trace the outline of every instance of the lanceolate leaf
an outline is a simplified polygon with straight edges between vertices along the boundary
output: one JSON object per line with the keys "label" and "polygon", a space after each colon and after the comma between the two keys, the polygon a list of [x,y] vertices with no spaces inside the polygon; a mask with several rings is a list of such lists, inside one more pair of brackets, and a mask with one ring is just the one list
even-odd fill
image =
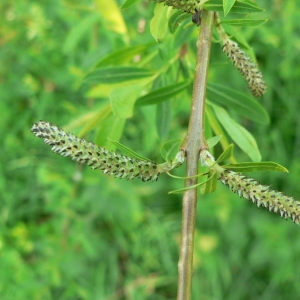
{"label": "lanceolate leaf", "polygon": [[223,136],[215,136],[213,137],[212,137],[208,139],[207,138],[207,143],[209,147],[209,149],[213,148],[220,140],[222,137]]}
{"label": "lanceolate leaf", "polygon": [[246,162],[235,164],[231,164],[223,165],[222,167],[226,169],[229,169],[236,172],[254,172],[273,171],[284,172],[288,172],[288,170],[284,167],[277,163],[269,161],[263,161],[261,162]]}
{"label": "lanceolate leaf", "polygon": [[191,81],[187,80],[182,82],[165,87],[152,91],[149,93],[141,97],[136,101],[136,105],[138,106],[151,105],[159,103],[170,99],[176,95],[183,91],[191,85]]}
{"label": "lanceolate leaf", "polygon": [[221,22],[222,26],[224,24],[234,26],[258,26],[263,24],[267,22],[269,20],[265,19],[229,19],[231,20],[224,19],[226,20],[222,20]]}
{"label": "lanceolate leaf", "polygon": [[149,159],[142,156],[132,150],[124,145],[118,142],[110,140],[116,147],[117,148],[123,152],[125,154],[134,158],[141,160],[150,161]]}
{"label": "lanceolate leaf", "polygon": [[225,16],[229,13],[233,6],[236,1],[237,0],[223,0],[223,4],[224,16]]}
{"label": "lanceolate leaf", "polygon": [[154,51],[153,47],[157,47],[157,43],[153,42],[145,44],[144,44],[125,48],[114,52],[109,54],[103,58],[97,63],[96,68],[110,66],[108,65],[112,65],[117,66],[115,65],[131,62],[129,61],[133,59],[133,57],[139,54],[143,54],[146,50],[152,49],[151,51]]}
{"label": "lanceolate leaf", "polygon": [[236,111],[241,115],[257,123],[265,125],[269,123],[269,116],[267,112],[263,106],[259,102],[248,96],[242,93],[236,91],[224,85],[219,84],[215,84],[210,83],[207,88],[207,95],[208,99],[209,99],[215,103],[217,103]]}
{"label": "lanceolate leaf", "polygon": [[137,2],[141,0],[126,0],[125,3],[122,4],[120,8],[122,9],[126,9],[130,7],[136,3]]}
{"label": "lanceolate leaf", "polygon": [[242,150],[254,161],[261,161],[261,156],[257,144],[253,136],[243,127],[230,117],[228,113],[222,108],[216,105],[213,105],[213,108],[218,119],[222,125],[229,135]]}
{"label": "lanceolate leaf", "polygon": [[175,33],[176,30],[180,24],[181,23],[187,19],[189,19],[191,18],[191,14],[180,11],[176,11],[170,18],[168,24],[169,30],[171,34]]}
{"label": "lanceolate leaf", "polygon": [[223,161],[231,158],[233,154],[233,152],[234,144],[230,144],[221,154],[218,158],[217,161],[219,163]]}
{"label": "lanceolate leaf", "polygon": [[85,77],[84,82],[89,83],[109,83],[107,84],[117,83],[125,81],[140,79],[147,77],[153,76],[154,74],[153,72],[147,69],[134,67],[107,67],[105,68],[97,69],[91,72]]}
{"label": "lanceolate leaf", "polygon": [[[231,10],[230,9],[230,13],[248,13],[261,12],[265,10],[259,7],[255,4],[249,1],[242,1],[236,0]],[[216,11],[223,11],[223,0],[210,0],[204,4],[204,8],[207,10]]]}

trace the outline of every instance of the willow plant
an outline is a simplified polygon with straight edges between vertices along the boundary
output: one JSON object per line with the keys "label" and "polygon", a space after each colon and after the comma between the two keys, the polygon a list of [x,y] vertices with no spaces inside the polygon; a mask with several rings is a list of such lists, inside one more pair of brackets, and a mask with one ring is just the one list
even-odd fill
{"label": "willow plant", "polygon": [[[209,86],[207,81],[210,58],[211,45],[213,40],[221,45],[220,49],[224,52],[235,68],[239,71],[246,81],[251,92],[255,97],[262,97],[266,91],[266,85],[261,71],[251,55],[246,53],[245,42],[237,35],[233,35],[230,26],[262,25],[266,20],[250,18],[248,13],[258,13],[264,10],[255,4],[245,0],[234,1],[208,0],[157,0],[153,19],[151,23],[151,31],[154,38],[161,43],[166,33],[166,27],[172,35],[182,23],[181,30],[194,25],[191,21],[199,25],[196,65],[193,83],[193,89],[190,118],[186,135],[174,159],[158,164],[146,158],[141,157],[131,150],[125,155],[110,151],[69,133],[47,121],[39,121],[33,125],[31,131],[49,145],[53,151],[63,156],[69,157],[76,162],[87,165],[94,169],[100,169],[104,174],[129,180],[138,178],[144,181],[157,181],[161,173],[169,174],[173,169],[179,167],[186,161],[186,168],[185,187],[177,191],[183,193],[183,208],[182,225],[177,298],[179,300],[188,300],[191,296],[192,271],[194,236],[198,187],[203,185],[212,186],[218,180],[233,192],[257,205],[264,207],[286,219],[290,218],[295,224],[300,224],[300,202],[252,179],[242,174],[243,172],[269,170],[286,171],[284,167],[272,162],[258,162],[238,163],[227,165],[221,164],[224,160],[232,157],[232,147],[225,147],[221,139],[221,146],[225,149],[218,159],[213,158],[211,140],[206,139],[204,132],[205,110],[209,119],[223,116],[228,117],[227,112],[216,104],[212,98],[206,105],[207,92],[218,94],[223,88],[216,85]],[[96,69],[86,76],[85,80],[97,82],[101,73],[101,62]],[[199,162],[208,169],[203,175],[206,179],[199,183],[198,166]],[[225,18],[232,13],[244,14],[245,19]],[[145,101],[145,96],[137,96],[136,104]],[[127,0],[123,6],[127,8],[136,1]],[[242,127],[241,131],[244,135],[252,136]],[[132,97],[133,93],[124,93],[124,97]],[[217,127],[212,125],[213,132],[218,133]],[[218,37],[213,38],[214,27]],[[224,12],[224,17],[220,17],[219,12]],[[181,85],[183,90],[188,85]],[[120,148],[126,151],[126,146]],[[237,124],[238,129],[242,125]],[[211,112],[213,108],[215,115]]]}

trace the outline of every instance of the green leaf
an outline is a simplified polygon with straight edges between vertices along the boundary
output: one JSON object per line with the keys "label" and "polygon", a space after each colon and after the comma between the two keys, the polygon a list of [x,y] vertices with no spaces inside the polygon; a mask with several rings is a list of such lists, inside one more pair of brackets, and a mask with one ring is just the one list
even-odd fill
{"label": "green leaf", "polygon": [[216,105],[212,105],[216,115],[218,119],[222,125],[229,135],[242,150],[254,161],[261,161],[261,155],[257,146],[256,140],[254,138],[247,130],[230,117],[228,113],[222,108]]}
{"label": "green leaf", "polygon": [[136,84],[131,84],[127,86],[121,87],[118,89],[113,90],[111,94],[110,95],[110,99],[113,112],[115,115],[121,118],[128,118],[132,117],[136,100],[141,93],[142,91],[145,87],[145,83],[141,82]]}
{"label": "green leaf", "polygon": [[118,65],[130,62],[130,60],[132,60],[134,56],[144,53],[146,51],[153,48],[154,46],[157,47],[157,43],[153,42],[145,44],[144,44],[131,47],[127,47],[123,49],[116,51],[113,52],[103,58],[97,63],[96,68],[109,66],[110,65]]}
{"label": "green leaf", "polygon": [[209,178],[206,183],[205,185],[205,189],[203,193],[204,194],[208,194],[214,192],[216,190],[217,186],[218,177],[216,173],[209,172],[208,178]]}
{"label": "green leaf", "polygon": [[164,143],[162,146],[160,151],[161,155],[165,161],[169,161],[173,159],[175,157],[179,150],[182,141],[178,139],[174,140],[170,140]]}
{"label": "green leaf", "polygon": [[159,136],[161,140],[166,140],[166,139],[168,136],[170,128],[171,120],[171,109],[172,109],[170,101],[166,101],[157,105],[156,124],[157,131]]}
{"label": "green leaf", "polygon": [[238,172],[254,172],[273,171],[284,172],[288,172],[288,170],[284,167],[277,163],[270,161],[263,161],[261,162],[245,162],[237,164],[231,164],[223,165],[222,167],[226,169],[229,169]]}
{"label": "green leaf", "polygon": [[154,15],[150,23],[150,32],[157,42],[162,42],[162,41],[166,34],[168,30],[168,21],[167,23],[168,15],[168,6],[166,6],[162,3],[157,3],[154,11]]}
{"label": "green leaf", "polygon": [[[115,115],[110,115],[103,123],[99,130],[98,130],[96,138],[96,144],[101,145],[101,147],[108,147],[108,140],[111,139],[117,141],[121,138],[123,131],[125,123],[125,119],[120,118],[113,116]],[[111,147],[111,145],[109,146],[110,150],[114,151],[116,147]]]}
{"label": "green leaf", "polygon": [[212,137],[208,139],[207,138],[207,143],[209,147],[209,149],[211,149],[221,140],[222,136],[216,136]]}
{"label": "green leaf", "polygon": [[111,31],[113,31],[123,35],[124,37],[127,33],[127,27],[124,19],[116,0],[102,1],[104,0],[94,0],[95,9],[97,9],[97,10],[102,17],[101,20],[104,20],[106,27]]}
{"label": "green leaf", "polygon": [[223,161],[231,158],[233,154],[234,144],[230,144],[221,154],[218,158],[217,161],[217,163],[219,163]]}
{"label": "green leaf", "polygon": [[147,161],[151,161],[151,160],[140,155],[132,150],[126,146],[118,142],[111,140],[109,141],[114,144],[116,147],[117,148],[123,152],[124,154],[137,159]]}
{"label": "green leaf", "polygon": [[[261,12],[265,10],[261,8],[252,2],[248,1],[241,1],[237,0],[234,4],[230,11],[230,13],[248,13]],[[224,11],[223,6],[223,0],[210,0],[204,4],[204,9],[212,11]]]}
{"label": "green leaf", "polygon": [[235,91],[235,90],[223,85],[219,84],[215,84],[209,83],[207,89],[207,98],[214,102],[225,106],[229,108],[233,109],[241,115],[255,122],[260,124],[265,125],[269,123],[269,116],[267,112],[263,106],[256,100],[240,92]]}
{"label": "green leaf", "polygon": [[171,34],[174,34],[177,29],[181,23],[187,19],[191,18],[191,14],[183,12],[179,10],[180,11],[176,11],[170,18],[168,22],[168,27]]}
{"label": "green leaf", "polygon": [[137,106],[151,105],[163,102],[170,99],[176,95],[183,91],[190,86],[191,82],[190,80],[187,80],[182,82],[165,87],[152,91],[149,93],[139,98],[136,103]]}
{"label": "green leaf", "polygon": [[237,0],[223,0],[223,4],[224,16],[225,16],[229,13],[233,6],[236,1]]}
{"label": "green leaf", "polygon": [[224,24],[234,26],[259,26],[267,22],[269,20],[265,19],[232,19],[228,20],[223,20],[222,19],[221,24]]}
{"label": "green leaf", "polygon": [[66,38],[62,48],[63,53],[66,54],[72,51],[77,46],[81,39],[85,38],[86,37],[86,33],[91,30],[92,26],[99,20],[99,14],[94,13],[96,14],[90,14],[86,17],[81,20],[69,33]]}
{"label": "green leaf", "polygon": [[122,4],[120,8],[122,9],[126,9],[130,7],[135,4],[135,3],[139,1],[140,0],[126,0],[124,4]]}
{"label": "green leaf", "polygon": [[147,77],[153,76],[154,74],[153,72],[147,69],[134,67],[107,67],[105,68],[97,69],[91,72],[85,77],[84,82],[89,83],[106,83],[110,84],[117,83],[124,81],[134,80],[137,79],[141,79]]}

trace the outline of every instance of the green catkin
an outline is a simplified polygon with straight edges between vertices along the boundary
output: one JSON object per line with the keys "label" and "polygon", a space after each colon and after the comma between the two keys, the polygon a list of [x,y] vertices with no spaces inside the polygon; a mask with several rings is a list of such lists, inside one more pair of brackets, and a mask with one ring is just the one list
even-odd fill
{"label": "green catkin", "polygon": [[299,225],[300,223],[300,202],[296,200],[292,197],[289,197],[278,191],[273,190],[266,186],[261,184],[257,181],[251,178],[249,178],[241,174],[228,170],[222,169],[223,171],[219,172],[219,178],[222,183],[227,186],[230,190],[239,195],[239,196],[255,203],[258,207],[262,206],[269,209],[269,211],[277,213],[282,217],[286,219],[291,218],[293,222]]}
{"label": "green catkin", "polygon": [[278,191],[270,189],[270,187],[261,184],[255,180],[230,170],[225,169],[216,163],[212,155],[206,150],[202,150],[200,153],[200,158],[202,165],[207,166],[209,169],[217,174],[219,180],[233,192],[237,194],[241,197],[253,202],[259,207],[261,206],[267,208],[272,212],[279,213],[282,218],[292,218],[293,222],[299,225],[300,223],[300,201],[295,200],[293,197],[289,197]]}
{"label": "green catkin", "polygon": [[266,85],[262,75],[257,66],[245,52],[241,49],[237,43],[227,39],[224,44],[222,49],[227,56],[233,63],[233,64],[239,71],[246,80],[250,89],[252,93],[255,97],[261,97],[265,93],[266,89]]}
{"label": "green catkin", "polygon": [[195,13],[200,9],[200,5],[199,7],[201,1],[199,0],[154,0],[154,2],[159,3],[164,2],[165,5],[175,7],[173,8],[179,9],[185,12],[191,13]]}
{"label": "green catkin", "polygon": [[73,160],[81,164],[85,164],[89,166],[93,169],[100,169],[104,174],[111,175],[117,178],[125,178],[129,180],[136,178],[141,178],[142,181],[157,181],[158,178],[161,172],[169,171],[174,166],[163,164],[159,165],[154,162],[136,159],[107,150],[77,137],[71,133],[67,133],[53,124],[44,121],[40,121],[32,125],[31,131],[38,137],[43,139],[45,143],[49,145],[53,151],[63,156],[69,157]]}

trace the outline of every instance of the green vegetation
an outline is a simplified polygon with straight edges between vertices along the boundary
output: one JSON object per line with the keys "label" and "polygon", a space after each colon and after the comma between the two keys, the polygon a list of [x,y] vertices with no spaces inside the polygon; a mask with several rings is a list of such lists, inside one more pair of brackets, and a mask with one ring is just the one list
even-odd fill
{"label": "green vegetation", "polygon": [[[113,178],[54,154],[30,132],[31,125],[39,120],[46,120],[110,150],[115,150],[118,141],[142,155],[160,163],[164,162],[174,141],[180,144],[186,132],[189,118],[198,29],[184,14],[172,15],[173,28],[156,28],[151,22],[155,6],[154,2],[140,1],[124,10],[118,9],[125,1],[12,1],[2,0],[0,6],[3,16],[0,31],[0,54],[1,102],[0,134],[2,145],[0,184],[0,298],[6,300],[41,299],[175,299],[177,287],[177,267],[180,237],[182,194],[167,194],[183,187],[183,181],[162,174],[157,182],[126,181]],[[220,127],[223,137],[213,149],[216,158],[234,141],[236,145],[228,163],[246,162],[251,159],[276,162],[286,167],[290,173],[270,172],[254,173],[250,175],[273,188],[299,199],[300,150],[299,85],[300,70],[299,11],[296,2],[256,0],[266,11],[259,14],[257,24],[269,21],[258,27],[229,27],[251,57],[255,56],[268,87],[265,95],[257,101],[248,90],[247,84],[223,53],[215,31],[210,62],[206,135],[211,138]],[[300,265],[299,261],[300,241],[299,227],[249,203],[219,184],[216,191],[199,197],[195,238],[193,299],[231,299],[299,299]],[[237,128],[225,132],[222,122],[243,125],[254,137],[258,147],[249,147],[236,138]],[[225,26],[241,25],[229,13]],[[173,174],[184,177],[184,168],[178,168]],[[218,8],[222,20],[224,12]]]}

